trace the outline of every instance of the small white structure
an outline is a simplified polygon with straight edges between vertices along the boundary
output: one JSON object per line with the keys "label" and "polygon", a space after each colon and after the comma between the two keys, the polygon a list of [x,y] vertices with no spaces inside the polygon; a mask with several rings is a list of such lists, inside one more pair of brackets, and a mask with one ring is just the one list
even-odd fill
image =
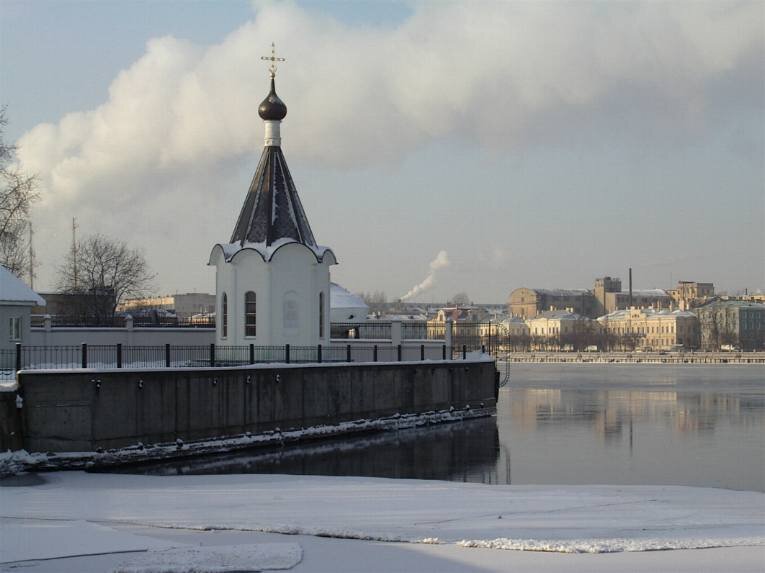
{"label": "small white structure", "polygon": [[332,282],[330,285],[330,318],[331,322],[365,322],[369,311],[369,307],[360,296],[352,293],[338,284]]}
{"label": "small white structure", "polygon": [[330,343],[330,291],[329,266],[337,263],[334,253],[329,248],[317,245],[281,149],[280,124],[288,111],[275,92],[275,68],[271,66],[271,91],[259,107],[259,114],[265,123],[265,145],[257,168],[230,241],[213,247],[208,264],[216,266],[216,343],[220,345],[241,345],[280,346],[286,344],[302,346]]}
{"label": "small white structure", "polygon": [[32,306],[46,306],[46,301],[5,267],[0,265],[0,350],[7,350],[13,348],[18,343],[29,343],[30,333],[31,312]]}

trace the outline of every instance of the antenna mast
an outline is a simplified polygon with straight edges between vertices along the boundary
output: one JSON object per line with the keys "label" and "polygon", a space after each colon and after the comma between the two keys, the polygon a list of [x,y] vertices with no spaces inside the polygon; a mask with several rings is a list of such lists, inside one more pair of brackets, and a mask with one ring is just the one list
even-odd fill
{"label": "antenna mast", "polygon": [[72,249],[73,271],[73,287],[76,292],[78,285],[77,258],[77,250],[76,231],[78,227],[76,220],[76,217],[72,217]]}

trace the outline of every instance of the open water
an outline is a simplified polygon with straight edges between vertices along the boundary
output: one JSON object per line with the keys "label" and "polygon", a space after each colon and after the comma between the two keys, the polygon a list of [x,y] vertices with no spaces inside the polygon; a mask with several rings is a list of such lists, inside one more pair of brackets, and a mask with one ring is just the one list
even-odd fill
{"label": "open water", "polygon": [[712,365],[512,364],[509,384],[500,391],[497,417],[271,450],[258,450],[194,459],[134,466],[120,471],[153,474],[270,473],[368,476],[518,484],[669,484],[765,491],[765,366]]}

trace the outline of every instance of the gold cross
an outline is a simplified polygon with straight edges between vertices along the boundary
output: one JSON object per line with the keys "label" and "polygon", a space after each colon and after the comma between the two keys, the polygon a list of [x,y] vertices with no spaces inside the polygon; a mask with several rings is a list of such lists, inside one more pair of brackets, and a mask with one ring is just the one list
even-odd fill
{"label": "gold cross", "polygon": [[269,66],[270,77],[273,78],[275,77],[277,68],[276,66],[276,62],[282,62],[286,61],[285,58],[276,57],[275,50],[275,45],[272,41],[271,48],[271,57],[262,56],[260,60],[270,61],[271,63]]}

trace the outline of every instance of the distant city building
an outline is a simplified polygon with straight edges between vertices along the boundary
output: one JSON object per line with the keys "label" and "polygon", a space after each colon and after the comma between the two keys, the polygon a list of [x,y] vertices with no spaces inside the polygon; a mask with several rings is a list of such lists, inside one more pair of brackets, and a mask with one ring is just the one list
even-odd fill
{"label": "distant city building", "polygon": [[649,308],[632,308],[614,311],[597,319],[598,323],[605,332],[623,341],[631,339],[632,345],[636,348],[656,350],[669,350],[681,347],[685,349],[694,349],[699,347],[699,320],[692,312],[677,310],[660,310]]}
{"label": "distant city building", "polygon": [[532,318],[545,311],[571,309],[576,313],[586,316],[594,316],[596,308],[594,297],[590,291],[583,289],[534,289],[522,287],[512,291],[508,300],[508,310],[511,316],[521,317],[525,319]]}
{"label": "distant city building", "polygon": [[145,310],[158,310],[173,311],[179,319],[189,319],[195,315],[215,313],[215,295],[206,293],[183,293],[170,295],[150,297],[127,299],[116,308],[118,312],[128,313]]}
{"label": "distant city building", "polygon": [[605,308],[607,313],[619,310],[625,310],[631,307],[640,308],[669,309],[672,305],[672,299],[668,293],[662,289],[633,289],[631,294],[627,291],[605,293]]}
{"label": "distant city building", "polygon": [[470,305],[468,306],[453,306],[438,308],[435,315],[429,322],[434,322],[443,323],[450,319],[455,322],[481,322],[487,320],[489,315],[487,309],[477,306]]}
{"label": "distant city building", "polygon": [[607,303],[607,295],[614,293],[621,293],[621,279],[608,276],[596,279],[594,287],[594,294],[596,301],[596,310],[595,315],[600,316],[617,309],[615,308],[609,309]]}
{"label": "distant city building", "polygon": [[529,327],[525,320],[519,317],[511,317],[503,320],[499,323],[500,325],[501,332],[505,335],[518,338],[530,335],[529,334]]}
{"label": "distant city building", "polygon": [[88,325],[111,325],[114,310],[116,302],[114,292],[110,289],[99,289],[88,292],[68,293],[53,292],[49,293],[40,293],[47,304],[32,307],[32,315],[41,315],[48,314],[53,318],[54,324]]}
{"label": "distant city building", "polygon": [[595,307],[597,311],[595,316],[599,316],[619,310],[627,309],[632,307],[639,308],[670,308],[672,304],[672,298],[668,292],[662,289],[642,289],[622,290],[622,282],[620,278],[614,278],[608,276],[596,279],[594,286]]}
{"label": "distant city building", "polygon": [[676,305],[683,310],[689,310],[706,302],[714,296],[714,287],[713,283],[702,283],[690,281],[679,281],[676,288],[667,291]]}
{"label": "distant city building", "polygon": [[714,299],[723,300],[733,300],[753,302],[765,303],[765,293],[758,293],[750,294],[746,294],[734,295],[716,295]]}
{"label": "distant city building", "polygon": [[[485,308],[473,305],[451,306],[438,308],[434,316],[427,321],[426,325],[428,338],[444,337],[446,322],[449,321],[453,323],[452,332],[455,341],[468,337],[488,336],[491,330],[488,323],[489,313]],[[491,332],[496,335],[499,327],[495,323],[495,327]]]}
{"label": "distant city building", "polygon": [[765,304],[754,302],[731,300],[725,301],[716,301],[694,309],[699,318],[701,337],[701,349],[710,351],[722,349],[761,350],[765,349]]}
{"label": "distant city building", "polygon": [[530,337],[553,338],[557,338],[564,342],[566,338],[586,331],[591,323],[590,319],[570,310],[541,311],[536,317],[526,319]]}
{"label": "distant city building", "polygon": [[[0,350],[9,350],[14,348],[17,343],[29,342],[31,322],[31,312],[33,307],[42,308],[47,304],[45,300],[6,268],[0,265]],[[7,364],[3,361],[0,368],[5,369],[12,367],[13,363]],[[10,355],[3,355],[3,358],[10,358]]]}
{"label": "distant city building", "polygon": [[590,318],[594,318],[618,310],[632,307],[641,308],[671,308],[673,298],[663,289],[633,289],[632,292],[622,290],[622,281],[618,278],[606,276],[595,280],[593,291],[582,289],[541,289],[519,288],[512,291],[508,300],[508,311],[510,315],[525,318],[532,318],[545,311],[570,309],[574,312]]}

